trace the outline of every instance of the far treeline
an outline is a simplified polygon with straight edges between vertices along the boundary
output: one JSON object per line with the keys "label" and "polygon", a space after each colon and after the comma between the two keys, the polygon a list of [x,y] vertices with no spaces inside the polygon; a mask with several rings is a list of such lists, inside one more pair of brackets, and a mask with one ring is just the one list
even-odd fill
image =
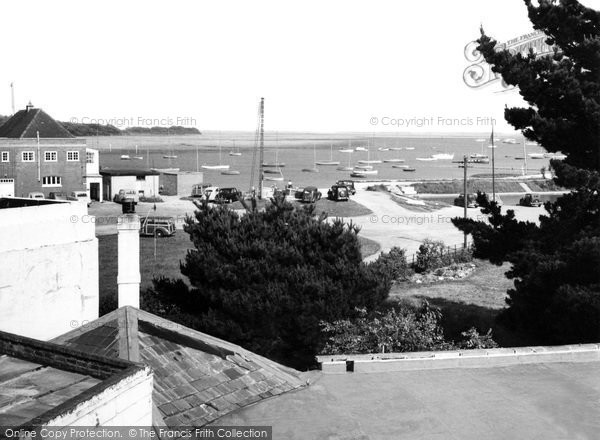
{"label": "far treeline", "polygon": [[[60,122],[72,135],[80,137],[87,136],[111,136],[134,135],[179,135],[202,134],[196,127],[173,126],[169,127],[129,127],[122,130],[112,125],[106,125],[85,123]],[[0,115],[0,126],[9,119],[9,116]]]}

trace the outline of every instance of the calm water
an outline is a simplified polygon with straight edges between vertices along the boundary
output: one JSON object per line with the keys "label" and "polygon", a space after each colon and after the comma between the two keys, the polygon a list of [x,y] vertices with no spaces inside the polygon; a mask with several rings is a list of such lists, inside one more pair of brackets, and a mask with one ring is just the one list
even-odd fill
{"label": "calm water", "polygon": [[[338,179],[350,177],[350,171],[336,171],[337,166],[318,166],[319,173],[302,172],[302,168],[314,168],[314,161],[340,160],[340,166],[353,166],[360,160],[380,160],[398,158],[406,160],[403,164],[416,168],[416,172],[406,172],[392,167],[392,163],[373,164],[379,173],[366,179],[399,179],[410,180],[463,178],[463,169],[448,159],[425,162],[415,159],[438,153],[454,153],[454,160],[458,161],[465,155],[480,153],[491,155],[492,149],[488,148],[489,140],[476,141],[484,137],[380,137],[371,138],[338,134],[290,134],[265,137],[264,162],[282,162],[286,165],[281,169],[285,182],[264,182],[269,186],[275,183],[281,185],[290,180],[297,186],[313,185],[326,188]],[[110,137],[88,138],[88,146],[100,149],[100,166],[115,168],[179,168],[186,171],[204,171],[204,181],[221,186],[235,186],[244,190],[250,188],[255,136],[251,133],[230,133],[210,136],[149,137]],[[497,174],[522,174],[524,161],[515,159],[523,156],[522,138],[515,138],[519,144],[496,142],[495,163]],[[230,165],[230,169],[240,171],[240,175],[229,176],[221,174],[221,170],[203,170],[202,165],[215,165],[220,163]],[[549,166],[549,159],[527,159],[527,169],[529,173],[539,173],[540,168]],[[491,164],[472,164],[468,171],[468,175],[491,173]],[[362,151],[343,153],[337,150],[350,147],[369,147],[369,153]],[[121,154],[136,155],[136,144],[138,153],[144,159],[120,160]],[[539,146],[526,146],[528,154],[543,152]],[[378,148],[404,148],[400,151],[379,151]],[[230,151],[242,152],[242,156],[229,156]],[[172,159],[165,159],[162,155],[177,155]],[[258,168],[258,151],[254,167]],[[254,185],[258,184],[256,171]]]}

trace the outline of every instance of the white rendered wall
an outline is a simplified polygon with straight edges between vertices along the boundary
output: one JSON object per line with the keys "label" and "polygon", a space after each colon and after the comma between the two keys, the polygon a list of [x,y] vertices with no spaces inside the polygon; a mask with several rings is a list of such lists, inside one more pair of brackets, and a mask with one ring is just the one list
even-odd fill
{"label": "white rendered wall", "polygon": [[94,224],[89,221],[86,205],[79,203],[59,203],[32,207],[0,209],[0,330],[42,340],[49,340],[98,317],[99,290],[98,283],[98,242],[95,236]]}

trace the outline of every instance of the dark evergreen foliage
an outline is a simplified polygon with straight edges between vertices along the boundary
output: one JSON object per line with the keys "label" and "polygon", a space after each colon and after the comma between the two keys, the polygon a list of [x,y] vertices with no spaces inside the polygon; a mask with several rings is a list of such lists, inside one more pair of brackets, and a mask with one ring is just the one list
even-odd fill
{"label": "dark evergreen foliage", "polygon": [[472,234],[475,245],[475,256],[486,258],[495,263],[510,261],[513,265],[507,276],[515,279],[515,287],[509,291],[508,310],[501,317],[506,324],[534,336],[540,343],[574,343],[600,340],[600,36],[600,12],[585,7],[574,0],[541,0],[538,7],[525,0],[533,26],[548,36],[548,43],[556,45],[555,54],[543,57],[513,55],[506,51],[495,50],[496,42],[482,32],[478,47],[494,71],[500,73],[506,82],[515,86],[530,106],[526,108],[506,108],[505,119],[531,140],[538,142],[550,152],[560,151],[567,156],[564,162],[553,160],[551,164],[556,175],[555,183],[573,191],[554,202],[544,204],[548,214],[540,218],[540,225],[517,221],[511,209],[503,216],[500,207],[480,196],[482,212],[489,215],[490,224],[459,219],[452,220],[459,229]]}
{"label": "dark evergreen foliage", "polygon": [[200,330],[241,345],[260,354],[298,368],[311,366],[322,342],[319,323],[351,317],[356,314],[356,307],[377,308],[388,295],[391,280],[362,262],[357,227],[337,219],[329,222],[324,214],[316,216],[313,205],[296,209],[282,198],[277,198],[261,212],[255,210],[242,216],[227,208],[202,205],[192,218],[187,219],[185,228],[195,248],[189,251],[181,265],[182,274],[189,278],[190,288],[180,280],[155,280],[153,290],[145,294],[143,307]]}

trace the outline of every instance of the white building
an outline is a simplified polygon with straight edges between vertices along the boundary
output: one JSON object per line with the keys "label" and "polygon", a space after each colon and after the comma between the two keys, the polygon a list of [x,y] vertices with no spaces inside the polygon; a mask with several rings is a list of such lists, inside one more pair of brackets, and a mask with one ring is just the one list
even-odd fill
{"label": "white building", "polygon": [[135,169],[103,169],[99,172],[102,177],[103,187],[103,194],[104,200],[113,200],[120,190],[133,190],[141,197],[158,196],[159,192],[159,173],[153,170]]}
{"label": "white building", "polygon": [[99,300],[98,244],[93,223],[88,215],[87,208],[84,203],[14,198],[0,198],[0,298],[0,330],[38,339],[47,340],[71,330],[74,324],[98,318]]}

